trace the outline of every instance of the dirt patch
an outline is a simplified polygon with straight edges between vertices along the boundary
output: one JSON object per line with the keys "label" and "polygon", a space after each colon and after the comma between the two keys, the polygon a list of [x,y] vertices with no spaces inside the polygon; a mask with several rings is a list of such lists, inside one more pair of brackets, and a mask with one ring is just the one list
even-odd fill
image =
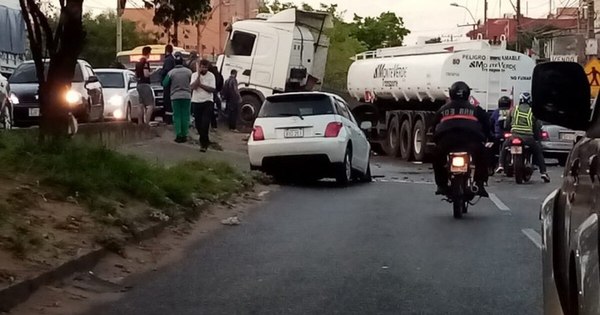
{"label": "dirt patch", "polygon": [[187,248],[218,230],[236,228],[224,225],[220,221],[233,216],[239,217],[243,224],[244,218],[260,207],[261,203],[269,196],[268,192],[277,188],[273,186],[267,187],[259,186],[252,192],[243,195],[230,202],[224,202],[211,208],[202,214],[199,220],[192,223],[188,222],[168,228],[159,237],[136,244],[131,244],[124,247],[122,255],[110,255],[102,260],[95,268],[87,273],[76,275],[63,282],[41,288],[26,302],[13,309],[9,314],[34,315],[82,314],[88,311],[97,304],[107,303],[118,299],[136,284],[138,278],[151,276],[165,266],[182,258]]}

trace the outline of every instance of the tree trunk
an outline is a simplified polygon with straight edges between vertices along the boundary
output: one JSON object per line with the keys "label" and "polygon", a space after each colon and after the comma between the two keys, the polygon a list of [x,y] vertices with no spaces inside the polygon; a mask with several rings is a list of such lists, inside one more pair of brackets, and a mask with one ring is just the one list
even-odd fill
{"label": "tree trunk", "polygon": [[68,115],[70,108],[66,100],[65,96],[71,85],[78,57],[82,49],[85,35],[83,30],[82,19],[82,8],[83,0],[67,0],[66,5],[61,11],[60,22],[61,25],[57,31],[55,40],[58,44],[57,50],[51,57],[46,82],[40,86],[40,95],[41,117],[40,130],[42,134],[53,137],[66,136],[68,128]]}
{"label": "tree trunk", "polygon": [[173,28],[174,26],[174,34],[172,39],[172,43],[174,46],[178,46],[178,23],[174,23]]}

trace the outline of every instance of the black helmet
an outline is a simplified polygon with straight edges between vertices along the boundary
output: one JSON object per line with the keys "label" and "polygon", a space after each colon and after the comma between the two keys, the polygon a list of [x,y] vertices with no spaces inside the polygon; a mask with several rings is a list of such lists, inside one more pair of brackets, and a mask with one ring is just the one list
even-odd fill
{"label": "black helmet", "polygon": [[462,81],[457,81],[459,82],[455,82],[450,88],[449,91],[450,99],[453,100],[468,100],[470,95],[470,88],[466,83]]}
{"label": "black helmet", "polygon": [[508,96],[502,96],[498,101],[498,108],[501,109],[508,109],[511,107],[512,101]]}

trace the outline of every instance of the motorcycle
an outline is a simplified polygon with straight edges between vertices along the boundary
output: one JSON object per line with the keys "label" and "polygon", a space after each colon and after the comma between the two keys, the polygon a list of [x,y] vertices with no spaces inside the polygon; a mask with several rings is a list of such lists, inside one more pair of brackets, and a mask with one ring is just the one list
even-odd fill
{"label": "motorcycle", "polygon": [[507,167],[506,170],[512,170],[514,174],[515,180],[517,184],[521,184],[526,183],[530,181],[534,170],[532,162],[532,154],[529,146],[525,144],[522,138],[518,137],[511,137],[510,144],[506,149],[510,151],[510,155],[506,154],[510,157],[512,167]]}
{"label": "motorcycle", "polygon": [[454,218],[459,219],[468,212],[468,205],[475,205],[472,202],[478,192],[478,188],[475,184],[473,178],[475,167],[472,162],[472,159],[470,154],[466,152],[454,152],[449,154],[448,161],[450,188],[445,200],[446,201],[453,204],[453,212]]}

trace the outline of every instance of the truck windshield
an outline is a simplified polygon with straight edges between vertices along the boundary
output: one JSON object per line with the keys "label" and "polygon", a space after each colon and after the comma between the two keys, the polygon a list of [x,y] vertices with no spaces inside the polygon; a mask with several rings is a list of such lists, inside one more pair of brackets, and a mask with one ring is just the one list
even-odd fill
{"label": "truck windshield", "polygon": [[[19,66],[11,76],[8,82],[12,84],[34,83],[38,83],[37,75],[35,65],[34,63],[24,63]],[[73,82],[83,82],[83,75],[79,64],[77,64],[74,73]],[[45,76],[47,74],[49,63],[45,63]]]}
{"label": "truck windshield", "polygon": [[263,105],[259,114],[258,117],[283,117],[296,116],[301,117],[308,116],[334,114],[334,109],[331,100],[328,96],[316,94],[318,95],[296,95],[278,96],[267,99]]}

